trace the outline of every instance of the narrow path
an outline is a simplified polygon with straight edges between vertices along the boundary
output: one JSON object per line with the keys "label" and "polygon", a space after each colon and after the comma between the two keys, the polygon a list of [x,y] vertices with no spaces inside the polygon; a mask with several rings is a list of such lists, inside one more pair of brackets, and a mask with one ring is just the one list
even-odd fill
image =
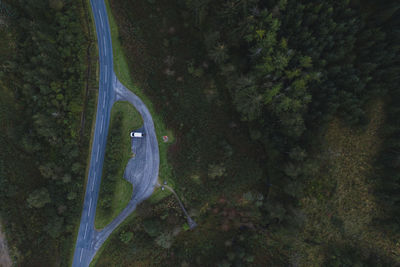
{"label": "narrow path", "polygon": [[185,208],[183,204],[180,199],[176,193],[172,188],[167,185],[163,185],[164,188],[166,188],[172,192],[176,198],[180,206],[187,218],[188,222],[188,224],[190,228],[191,229],[195,228],[197,225],[195,221],[190,217]]}

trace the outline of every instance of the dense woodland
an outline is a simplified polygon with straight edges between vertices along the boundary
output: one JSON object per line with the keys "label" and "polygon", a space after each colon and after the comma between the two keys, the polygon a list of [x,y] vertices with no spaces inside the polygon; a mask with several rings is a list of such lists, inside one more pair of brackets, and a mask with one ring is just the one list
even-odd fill
{"label": "dense woodland", "polygon": [[[134,79],[152,100],[175,133],[177,141],[169,151],[175,174],[174,187],[200,226],[194,230],[181,233],[173,227],[184,222],[161,212],[172,205],[167,201],[153,206],[153,210],[134,218],[123,227],[106,246],[97,264],[102,267],[119,263],[125,266],[274,266],[392,266],[400,262],[400,255],[395,244],[399,233],[398,208],[399,168],[397,111],[399,75],[399,4],[394,1],[353,1],[243,0],[221,1],[202,0],[172,1],[135,1],[111,0],[111,8],[119,27],[119,39],[124,47]],[[345,128],[360,134],[368,131],[376,103],[384,102],[385,123],[372,135],[381,137],[382,145],[366,143],[367,147],[376,145],[377,154],[371,154],[372,161],[365,160],[372,172],[363,173],[369,189],[365,190],[381,212],[368,214],[368,220],[350,216],[353,206],[338,207],[336,214],[322,212],[342,190],[332,174],[337,151],[326,151],[325,134],[334,120],[339,120]],[[168,241],[162,243],[149,228],[150,217],[157,233]],[[362,203],[364,195],[355,195],[354,199]],[[154,252],[152,243],[165,249]],[[374,234],[379,242],[372,242]]]}
{"label": "dense woodland", "polygon": [[59,0],[43,1],[19,1],[0,1],[1,39],[7,35],[7,41],[2,41],[0,65],[1,110],[0,161],[0,217],[6,231],[13,257],[18,266],[67,266],[71,258],[80,217],[86,163],[89,146],[90,131],[96,93],[92,88],[95,81],[96,52],[91,45],[93,34],[88,32],[88,15],[85,1],[63,1]]}
{"label": "dense woodland", "polygon": [[[133,79],[152,101],[175,135],[175,142],[168,151],[175,177],[170,182],[199,226],[190,231],[172,196],[158,203],[144,202],[137,211],[108,241],[97,262],[97,266],[394,266],[400,262],[397,240],[400,235],[400,147],[399,136],[400,64],[399,5],[396,1],[294,0],[137,0],[110,0],[111,8],[119,27],[119,39],[129,62]],[[0,202],[1,220],[5,227],[14,258],[20,266],[57,266],[69,264],[79,222],[95,92],[87,89],[96,88],[94,65],[95,54],[86,2],[76,0],[20,1],[2,0],[0,4],[0,73]],[[331,173],[333,151],[324,151],[324,136],[333,121],[340,120],[345,127],[361,133],[368,130],[375,101],[383,101],[384,123],[379,129],[380,144],[366,179],[373,187],[368,192],[381,212],[371,215],[364,228],[383,238],[383,243],[373,243],[341,214],[327,214],[327,225],[312,214],[320,213],[340,189]],[[322,235],[314,224],[321,226],[333,231]]]}

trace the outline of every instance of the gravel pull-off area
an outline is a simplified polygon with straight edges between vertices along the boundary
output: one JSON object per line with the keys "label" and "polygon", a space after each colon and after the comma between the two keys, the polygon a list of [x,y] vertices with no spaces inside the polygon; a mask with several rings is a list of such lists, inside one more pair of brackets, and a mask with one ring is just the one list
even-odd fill
{"label": "gravel pull-off area", "polygon": [[1,231],[1,224],[0,226],[0,267],[11,267],[12,265],[11,259],[8,252],[7,243],[4,235]]}

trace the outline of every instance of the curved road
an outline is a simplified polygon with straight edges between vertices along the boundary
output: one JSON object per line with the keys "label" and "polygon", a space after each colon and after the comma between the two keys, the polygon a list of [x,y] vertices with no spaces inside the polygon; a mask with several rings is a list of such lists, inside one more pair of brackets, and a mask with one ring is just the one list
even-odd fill
{"label": "curved road", "polygon": [[[91,0],[92,11],[95,20],[99,51],[100,67],[100,77],[95,132],[92,147],[90,165],[82,214],[74,253],[73,266],[89,266],[97,251],[112,232],[120,223],[134,211],[138,203],[149,197],[152,193],[157,182],[159,167],[159,150],[153,122],[150,112],[141,100],[118,81],[113,70],[113,61],[111,37],[106,8],[103,0]],[[110,224],[98,232],[94,227],[94,223],[102,173],[104,156],[112,106],[116,101],[127,101],[134,105],[141,115],[144,123],[141,130],[145,133],[145,137],[132,139],[132,150],[136,156],[129,161],[124,174],[124,178],[133,184],[133,195],[128,205]]]}

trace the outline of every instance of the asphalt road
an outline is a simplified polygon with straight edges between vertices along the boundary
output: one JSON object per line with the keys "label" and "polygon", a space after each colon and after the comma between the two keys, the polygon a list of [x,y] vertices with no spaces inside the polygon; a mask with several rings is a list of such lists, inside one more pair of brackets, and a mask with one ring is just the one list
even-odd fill
{"label": "asphalt road", "polygon": [[[153,122],[151,115],[144,103],[134,94],[123,86],[117,79],[113,70],[113,61],[111,37],[106,8],[103,0],[91,0],[91,5],[96,27],[99,51],[100,71],[100,77],[95,132],[92,147],[90,165],[86,187],[86,191],[80,225],[74,253],[73,266],[89,266],[98,249],[121,222],[133,212],[138,204],[151,195],[157,182],[159,167],[159,150]],[[100,231],[94,229],[94,223],[99,192],[108,131],[110,120],[110,114],[112,106],[116,101],[127,101],[134,105],[141,115],[144,123],[141,129],[145,134],[145,138],[132,138],[132,150],[136,156],[129,161],[124,173],[124,178],[133,184],[133,195],[128,205],[110,224]],[[125,133],[129,139],[129,133]]]}

